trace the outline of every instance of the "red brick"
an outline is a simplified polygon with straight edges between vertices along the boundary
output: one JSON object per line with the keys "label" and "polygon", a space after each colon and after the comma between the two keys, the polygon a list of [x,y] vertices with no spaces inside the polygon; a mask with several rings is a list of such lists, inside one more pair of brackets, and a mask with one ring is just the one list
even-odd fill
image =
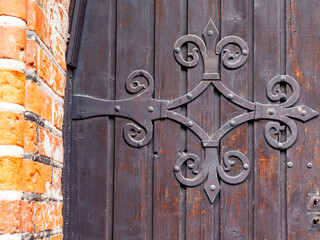
{"label": "red brick", "polygon": [[51,167],[31,160],[23,160],[23,165],[21,173],[22,185],[23,191],[27,192],[40,193],[45,193],[46,191],[46,187],[48,186],[49,188],[51,181]]}
{"label": "red brick", "polygon": [[34,222],[33,218],[34,214],[34,203],[32,202],[22,201],[21,204],[21,213],[20,220],[21,218],[20,225],[20,232],[32,232],[34,229]]}
{"label": "red brick", "polygon": [[0,112],[0,145],[14,145],[23,146],[24,142],[23,140],[24,138],[24,132],[23,134],[24,126],[24,116],[21,114],[9,112]]}
{"label": "red brick", "polygon": [[26,81],[25,107],[27,111],[30,111],[36,113],[36,114],[50,122],[52,122],[52,115],[53,101],[51,97],[42,89],[36,84],[34,82],[30,81]]}
{"label": "red brick", "polygon": [[36,231],[42,231],[57,228],[62,228],[63,221],[62,218],[62,204],[60,203],[48,202],[39,202],[37,203],[36,204],[36,214],[35,221]]}
{"label": "red brick", "polygon": [[0,234],[11,233],[17,233],[19,232],[20,222],[20,212],[21,208],[20,201],[0,201]]}
{"label": "red brick", "polygon": [[51,158],[62,163],[63,161],[63,142],[61,138],[57,137],[46,129],[40,128],[39,135],[39,140],[38,145],[40,154]]}
{"label": "red brick", "polygon": [[14,59],[18,60],[25,61],[25,57],[26,37],[26,32],[24,29],[17,27],[8,27],[0,26],[0,34],[1,38],[0,45],[0,58],[5,58]]}
{"label": "red brick", "polygon": [[55,127],[59,128],[57,129],[62,129],[63,120],[63,116],[64,112],[63,106],[62,106],[59,104],[55,103],[54,114],[54,123]]}
{"label": "red brick", "polygon": [[24,152],[31,152],[36,153],[37,149],[37,127],[36,123],[28,121],[25,121],[24,136]]}
{"label": "red brick", "polygon": [[21,179],[20,174],[21,176],[22,162],[22,158],[14,157],[0,157],[0,190],[21,190]]}
{"label": "red brick", "polygon": [[26,0],[0,0],[0,15],[4,15],[16,17],[26,20]]}
{"label": "red brick", "polygon": [[35,40],[27,40],[26,57],[26,63],[28,68],[32,68],[33,70],[37,72],[38,62],[37,64],[38,58],[38,46]]}
{"label": "red brick", "polygon": [[51,240],[62,240],[62,235],[56,235],[58,236],[53,236],[52,235]]}
{"label": "red brick", "polygon": [[17,71],[14,70],[0,69],[0,101],[3,102],[9,102],[24,105],[25,93],[25,85],[26,77],[24,73]]}
{"label": "red brick", "polygon": [[51,193],[53,193],[55,195],[62,196],[61,185],[62,170],[57,168],[53,168],[52,173],[52,180]]}

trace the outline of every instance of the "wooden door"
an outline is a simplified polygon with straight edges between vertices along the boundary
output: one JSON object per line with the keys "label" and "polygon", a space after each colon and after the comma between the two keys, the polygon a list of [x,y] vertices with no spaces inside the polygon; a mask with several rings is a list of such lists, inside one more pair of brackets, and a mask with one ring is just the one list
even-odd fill
{"label": "wooden door", "polygon": [[65,190],[64,225],[65,239],[80,240],[125,240],[138,239],[155,240],[242,239],[275,240],[279,239],[314,240],[320,239],[320,195],[320,144],[319,95],[320,63],[320,2],[316,0],[155,0],[81,0],[72,2],[73,18],[68,56],[69,72],[66,107],[69,111],[65,118],[66,160],[64,179]]}

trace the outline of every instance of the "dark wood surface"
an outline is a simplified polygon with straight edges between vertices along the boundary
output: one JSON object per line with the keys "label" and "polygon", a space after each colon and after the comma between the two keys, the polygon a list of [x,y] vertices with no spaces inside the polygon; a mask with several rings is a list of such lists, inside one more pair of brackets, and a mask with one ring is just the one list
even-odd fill
{"label": "dark wood surface", "polygon": [[[269,146],[264,135],[265,121],[244,124],[234,129],[223,138],[220,145],[220,159],[228,150],[239,150],[248,157],[251,167],[249,177],[240,185],[230,185],[221,181],[221,190],[214,202],[210,203],[202,185],[191,188],[181,186],[174,176],[173,167],[182,153],[194,153],[204,160],[205,152],[200,141],[191,131],[170,120],[159,120],[154,123],[153,138],[147,146],[140,148],[131,147],[124,141],[122,129],[130,120],[117,117],[96,117],[72,122],[72,139],[70,163],[70,192],[69,212],[69,234],[64,239],[81,240],[131,240],[135,239],[156,240],[231,240],[235,239],[278,240],[320,240],[320,231],[309,231],[307,202],[308,194],[320,192],[320,156],[319,149],[320,121],[318,117],[306,123],[297,122],[299,132],[297,142],[287,151],[276,150]],[[241,69],[228,70],[221,64],[221,81],[230,89],[242,97],[252,101],[267,103],[266,87],[271,78],[280,74],[289,74],[298,81],[301,89],[300,99],[296,105],[306,105],[320,112],[319,102],[320,54],[320,2],[316,0],[205,0],[201,1],[187,0],[87,0],[79,50],[76,57],[69,53],[70,67],[76,67],[73,71],[73,94],[82,94],[104,99],[124,99],[131,96],[125,88],[125,81],[131,72],[138,69],[146,70],[154,77],[155,87],[154,98],[167,100],[176,98],[190,91],[201,81],[202,63],[191,69],[182,68],[174,58],[173,47],[176,40],[183,35],[192,34],[202,37],[202,31],[211,17],[220,32],[218,39],[231,35],[239,36],[246,41],[249,47],[249,59]],[[191,103],[176,110],[196,123],[211,135],[224,123],[245,111],[227,101],[211,84],[204,94]],[[237,162],[231,174],[241,172],[241,165]],[[195,46],[190,44],[182,48],[182,55]],[[291,135],[288,131],[280,136],[282,140]],[[187,168],[183,170],[188,177],[193,175]],[[71,31],[75,36],[79,36],[79,29]],[[288,160],[294,163],[292,168],[287,167]],[[307,162],[313,162],[313,168],[307,168]]]}

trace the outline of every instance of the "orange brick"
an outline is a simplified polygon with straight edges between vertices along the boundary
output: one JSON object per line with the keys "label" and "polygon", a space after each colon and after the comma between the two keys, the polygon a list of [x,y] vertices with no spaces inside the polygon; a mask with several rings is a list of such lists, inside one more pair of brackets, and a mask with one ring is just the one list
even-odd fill
{"label": "orange brick", "polygon": [[61,96],[64,96],[66,80],[65,76],[61,73],[57,66],[53,63],[42,49],[40,49],[39,62],[39,75],[56,93]]}
{"label": "orange brick", "polygon": [[26,32],[25,30],[18,27],[8,27],[0,26],[0,34],[1,38],[0,45],[0,58],[6,58],[15,59],[23,61],[25,61],[25,56],[26,36]]}
{"label": "orange brick", "polygon": [[57,137],[53,134],[45,129],[41,128],[40,127],[38,145],[40,154],[51,158],[62,163],[63,161],[63,142],[61,138]]}
{"label": "orange brick", "polygon": [[26,20],[26,0],[9,0],[11,1],[5,0],[0,0],[0,15],[6,15],[20,18],[24,20]]}
{"label": "orange brick", "polygon": [[20,201],[0,201],[0,234],[11,233],[15,233],[19,232],[20,222],[20,212],[21,208]]}
{"label": "orange brick", "polygon": [[52,115],[53,101],[49,95],[36,84],[34,82],[30,81],[26,81],[25,107],[27,111],[29,111],[33,112],[37,114],[41,117],[45,119],[50,122],[52,122]]}
{"label": "orange brick", "polygon": [[34,152],[34,154],[37,150],[37,134],[36,129],[37,131],[37,127],[36,123],[28,121],[25,121],[24,136],[24,152]]}
{"label": "orange brick", "polygon": [[31,160],[23,160],[23,165],[21,175],[23,191],[29,192],[40,193],[45,193],[46,191],[46,186],[50,186],[51,180],[51,167]]}
{"label": "orange brick", "polygon": [[9,112],[0,112],[0,145],[14,145],[23,146],[23,141],[24,119],[23,115],[15,113]]}
{"label": "orange brick", "polygon": [[51,34],[50,24],[49,23],[46,17],[38,5],[34,0],[28,0],[27,3],[27,29],[32,30],[34,30],[46,45],[49,46],[49,38]]}
{"label": "orange brick", "polygon": [[14,157],[0,157],[0,190],[21,190],[21,180],[20,176],[22,167],[22,158]]}
{"label": "orange brick", "polygon": [[26,63],[28,68],[32,68],[35,71],[37,71],[37,62],[38,52],[38,48],[37,44],[35,40],[27,40],[26,57]]}
{"label": "orange brick", "polygon": [[67,47],[66,43],[62,42],[60,38],[58,36],[54,44],[53,43],[54,47],[52,51],[54,54],[57,61],[62,68],[66,71],[66,60],[65,55],[67,48]]}
{"label": "orange brick", "polygon": [[36,214],[35,221],[36,231],[42,231],[57,228],[62,228],[63,221],[62,218],[62,204],[60,203],[48,202],[39,202],[37,203],[36,204]]}
{"label": "orange brick", "polygon": [[32,202],[21,201],[21,215],[20,228],[20,232],[32,232],[34,229],[34,223],[33,219],[34,211],[34,203]]}
{"label": "orange brick", "polygon": [[56,235],[58,236],[53,236],[52,235],[51,240],[62,240],[62,235]]}
{"label": "orange brick", "polygon": [[64,112],[63,106],[62,106],[59,104],[55,103],[54,114],[54,124],[58,129],[62,129],[63,120],[63,116]]}
{"label": "orange brick", "polygon": [[25,91],[25,83],[26,77],[24,73],[17,71],[13,70],[9,70],[3,69],[4,70],[0,70],[0,101],[3,102],[9,102],[24,105]]}
{"label": "orange brick", "polygon": [[52,175],[52,181],[51,192],[56,195],[62,196],[61,185],[62,170],[57,168],[53,168]]}

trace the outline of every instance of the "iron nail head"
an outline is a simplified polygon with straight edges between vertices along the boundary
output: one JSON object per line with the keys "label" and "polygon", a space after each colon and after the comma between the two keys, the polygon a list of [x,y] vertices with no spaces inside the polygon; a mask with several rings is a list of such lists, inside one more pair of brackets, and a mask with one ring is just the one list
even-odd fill
{"label": "iron nail head", "polygon": [[275,109],[274,108],[270,108],[269,110],[268,108],[268,114],[270,115],[274,115],[275,113]]}
{"label": "iron nail head", "polygon": [[209,30],[208,33],[209,36],[212,36],[213,35],[213,31],[211,30]]}
{"label": "iron nail head", "polygon": [[246,170],[250,169],[249,168],[249,164],[244,164],[243,168]]}
{"label": "iron nail head", "polygon": [[313,165],[310,161],[308,164],[307,162],[307,166],[310,170],[313,166]]}
{"label": "iron nail head", "polygon": [[190,120],[187,124],[188,127],[192,127],[193,126],[193,122],[191,121]]}
{"label": "iron nail head", "polygon": [[281,81],[285,81],[286,80],[286,76],[281,76],[280,79]]}
{"label": "iron nail head", "polygon": [[116,112],[118,112],[122,109],[121,108],[118,104],[117,106],[114,107],[116,108],[114,108]]}
{"label": "iron nail head", "polygon": [[179,47],[177,47],[173,50],[177,53],[179,53],[181,51]]}
{"label": "iron nail head", "polygon": [[210,185],[210,190],[213,191],[217,188],[216,187],[215,185]]}
{"label": "iron nail head", "polygon": [[232,94],[228,94],[227,97],[230,101],[231,100],[234,98],[234,95]]}
{"label": "iron nail head", "polygon": [[304,110],[301,111],[301,116],[306,116],[307,114],[308,113]]}
{"label": "iron nail head", "polygon": [[175,166],[174,169],[175,173],[176,172],[180,171],[180,167],[179,166]]}
{"label": "iron nail head", "polygon": [[236,123],[233,119],[231,122],[230,120],[230,125],[233,126],[237,125],[236,124]]}
{"label": "iron nail head", "polygon": [[244,49],[242,52],[243,55],[247,55],[248,54],[248,50]]}
{"label": "iron nail head", "polygon": [[188,99],[192,99],[193,95],[190,93],[188,93],[187,96]]}
{"label": "iron nail head", "polygon": [[150,107],[149,105],[148,110],[150,113],[154,111],[154,109],[151,105]]}
{"label": "iron nail head", "polygon": [[293,162],[289,161],[288,163],[287,161],[287,167],[292,168],[293,166]]}

